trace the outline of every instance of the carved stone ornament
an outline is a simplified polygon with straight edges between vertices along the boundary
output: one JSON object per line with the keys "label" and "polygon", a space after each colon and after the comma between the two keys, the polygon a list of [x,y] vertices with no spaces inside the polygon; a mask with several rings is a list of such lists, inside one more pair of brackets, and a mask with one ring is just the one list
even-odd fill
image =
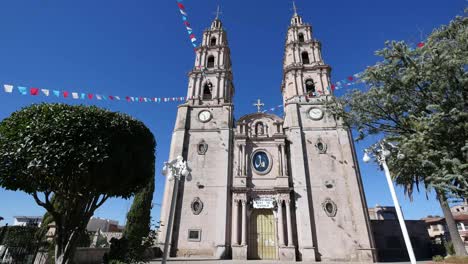
{"label": "carved stone ornament", "polygon": [[336,216],[337,210],[337,206],[330,198],[326,198],[324,202],[323,201],[322,206],[324,210],[329,217],[333,217]]}
{"label": "carved stone ornament", "polygon": [[208,144],[203,140],[199,142],[197,146],[197,150],[199,155],[205,155],[205,152],[206,154],[208,148]]}
{"label": "carved stone ornament", "polygon": [[202,212],[203,208],[203,202],[199,199],[201,198],[195,197],[191,204],[191,208],[194,215],[198,215]]}
{"label": "carved stone ornament", "polygon": [[320,139],[318,139],[315,145],[316,148],[319,154],[325,154],[327,151],[327,144],[325,143]]}

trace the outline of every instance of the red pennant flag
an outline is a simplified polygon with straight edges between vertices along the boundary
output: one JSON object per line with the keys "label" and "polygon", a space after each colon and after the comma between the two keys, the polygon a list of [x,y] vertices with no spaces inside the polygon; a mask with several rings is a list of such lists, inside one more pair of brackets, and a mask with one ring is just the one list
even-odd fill
{"label": "red pennant flag", "polygon": [[351,77],[350,75],[348,78],[349,81],[352,81],[353,79],[352,75]]}
{"label": "red pennant flag", "polygon": [[190,27],[190,23],[188,21],[184,21],[184,25],[185,25],[189,27]]}
{"label": "red pennant flag", "polygon": [[195,38],[195,35],[194,34],[190,34],[189,37],[189,38],[193,39],[191,38]]}
{"label": "red pennant flag", "polygon": [[35,96],[39,95],[38,94],[39,89],[37,88],[31,88],[30,90],[30,94]]}
{"label": "red pennant flag", "polygon": [[66,98],[68,97],[69,93],[66,91],[63,92],[63,97]]}
{"label": "red pennant flag", "polygon": [[114,97],[110,95],[108,96],[110,100],[114,100]]}
{"label": "red pennant flag", "polygon": [[125,97],[128,102],[132,101],[131,100],[129,96],[127,96]]}
{"label": "red pennant flag", "polygon": [[143,102],[143,98],[141,96],[139,99],[139,102]]}
{"label": "red pennant flag", "polygon": [[332,91],[334,91],[336,87],[333,83],[331,86]]}
{"label": "red pennant flag", "polygon": [[87,98],[91,100],[93,98],[93,94],[88,94],[87,96],[89,97]]}
{"label": "red pennant flag", "polygon": [[185,9],[184,5],[181,3],[177,3],[178,7],[183,10]]}
{"label": "red pennant flag", "polygon": [[425,44],[423,42],[419,42],[417,45],[418,48],[422,48]]}

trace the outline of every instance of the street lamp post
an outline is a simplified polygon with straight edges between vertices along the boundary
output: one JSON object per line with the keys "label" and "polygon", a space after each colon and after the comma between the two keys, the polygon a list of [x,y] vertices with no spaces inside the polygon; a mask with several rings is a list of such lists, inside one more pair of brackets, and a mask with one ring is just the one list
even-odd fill
{"label": "street lamp post", "polygon": [[175,211],[179,185],[179,181],[186,177],[190,174],[190,170],[187,165],[186,161],[183,161],[183,159],[180,155],[176,159],[169,162],[165,162],[162,174],[165,176],[167,176],[169,181],[174,180],[174,185],[172,198],[171,203],[170,212],[166,230],[166,234],[163,255],[161,264],[165,264],[167,261],[170,241],[174,215]]}
{"label": "street lamp post", "polygon": [[[378,151],[377,149],[376,157],[379,163],[382,167],[384,171],[386,178],[390,191],[394,204],[398,219],[402,232],[405,243],[410,260],[412,264],[416,264],[416,260],[412,246],[406,226],[401,209],[396,194],[393,183],[391,177],[390,172],[386,163],[386,158],[390,156],[390,151],[386,149],[382,142]],[[364,162],[368,163],[371,159],[366,151],[363,158]],[[404,159],[404,154],[398,154],[398,159]]]}

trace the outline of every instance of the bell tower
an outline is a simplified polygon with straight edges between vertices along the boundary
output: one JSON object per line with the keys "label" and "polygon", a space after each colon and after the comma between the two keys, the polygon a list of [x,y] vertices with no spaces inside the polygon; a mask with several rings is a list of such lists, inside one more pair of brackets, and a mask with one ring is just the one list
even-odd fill
{"label": "bell tower", "polygon": [[201,47],[196,49],[196,56],[194,68],[189,75],[189,85],[187,97],[189,100],[190,104],[203,105],[219,105],[225,103],[231,103],[234,93],[234,87],[232,82],[233,78],[231,68],[230,50],[228,45],[227,34],[223,28],[221,20],[217,16],[212,23],[210,28],[204,31]]}
{"label": "bell tower", "polygon": [[285,103],[292,100],[304,100],[308,97],[313,97],[319,95],[329,95],[331,90],[326,88],[330,86],[330,76],[331,68],[323,62],[321,51],[321,43],[317,40],[313,39],[312,28],[309,24],[303,23],[302,17],[298,15],[294,5],[294,13],[291,19],[290,25],[288,29],[283,60],[283,80],[281,88],[283,94],[283,98]]}
{"label": "bell tower", "polygon": [[201,45],[195,49],[196,55],[194,66],[188,75],[187,101],[178,107],[178,111],[171,142],[169,161],[180,155],[186,160],[192,174],[179,183],[177,198],[173,198],[174,182],[166,180],[165,190],[161,211],[161,237],[166,237],[170,208],[172,199],[176,204],[170,247],[170,257],[193,256],[221,258],[227,256],[230,243],[230,222],[231,200],[230,193],[232,169],[233,123],[233,106],[232,99],[234,94],[233,79],[231,69],[230,50],[228,44],[227,35],[218,16],[212,22],[210,27],[204,31]]}
{"label": "bell tower", "polygon": [[326,64],[322,58],[321,43],[313,37],[312,27],[304,22],[294,6],[294,12],[287,33],[283,62],[283,79],[281,87],[284,106],[284,128],[288,141],[290,174],[294,191],[295,213],[297,233],[297,245],[301,260],[346,262],[355,261],[372,262],[374,253],[366,202],[351,132],[341,121],[327,111],[326,104],[332,97],[330,78],[331,67]]}

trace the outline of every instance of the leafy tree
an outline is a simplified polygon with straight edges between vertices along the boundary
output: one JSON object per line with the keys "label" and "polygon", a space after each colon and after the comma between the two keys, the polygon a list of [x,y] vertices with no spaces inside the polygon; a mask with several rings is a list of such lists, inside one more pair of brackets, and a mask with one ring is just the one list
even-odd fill
{"label": "leafy tree", "polygon": [[[70,263],[78,241],[94,211],[111,197],[129,198],[144,186],[153,175],[155,142],[153,135],[143,123],[123,114],[115,113],[95,107],[75,106],[60,104],[39,104],[26,107],[0,122],[0,186],[10,190],[20,190],[32,195],[37,204],[45,208],[53,218],[56,226],[55,247],[55,263]],[[53,195],[60,203],[50,202]]]}
{"label": "leafy tree", "polygon": [[[418,189],[421,184],[428,190],[434,189],[441,206],[457,255],[466,255],[466,251],[458,233],[447,199],[453,197],[468,197],[468,121],[468,76],[466,72],[468,61],[468,18],[456,17],[450,24],[435,30],[428,38],[426,43],[413,50],[406,42],[387,42],[385,48],[375,53],[385,60],[367,69],[362,77],[368,87],[367,91],[354,90],[337,99],[339,107],[330,104],[333,112],[344,119],[351,126],[358,131],[358,141],[372,134],[382,135],[384,141],[389,142],[391,154],[387,161],[396,183],[404,186],[406,193],[410,198],[414,189]],[[370,147],[370,151],[375,151],[379,144]]]}

